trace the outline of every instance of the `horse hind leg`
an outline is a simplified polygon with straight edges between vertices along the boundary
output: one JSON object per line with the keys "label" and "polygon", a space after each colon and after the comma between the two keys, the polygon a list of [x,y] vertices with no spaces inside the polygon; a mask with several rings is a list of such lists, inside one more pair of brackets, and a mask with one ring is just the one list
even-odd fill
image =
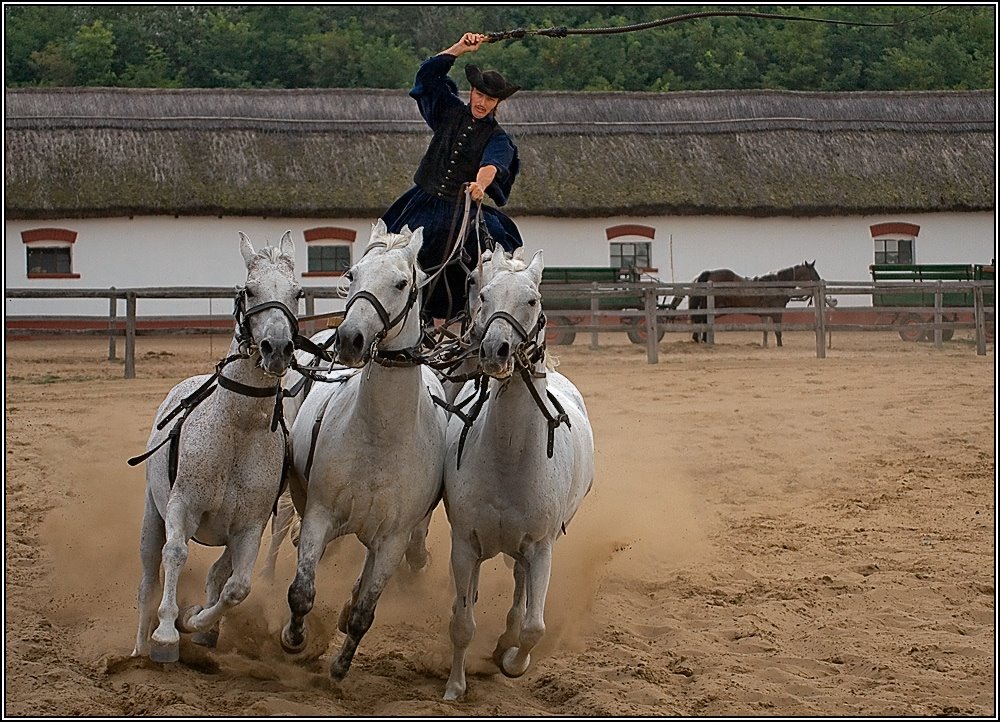
{"label": "horse hind leg", "polygon": [[276,510],[271,519],[271,535],[268,549],[261,575],[263,579],[270,582],[274,580],[277,558],[281,545],[291,529],[295,520],[296,512],[290,494],[286,492],[279,497],[276,506]]}
{"label": "horse hind leg", "polygon": [[524,556],[527,562],[526,583],[526,611],[518,639],[518,646],[507,649],[502,655],[500,669],[507,677],[518,677],[524,674],[530,663],[530,653],[544,635],[545,630],[544,619],[544,607],[550,578],[552,553],[550,540],[539,543],[533,552]]}
{"label": "horse hind leg", "polygon": [[444,696],[444,700],[456,700],[464,695],[467,687],[465,671],[465,660],[476,629],[473,609],[477,599],[481,561],[476,553],[468,543],[453,538],[451,557],[452,574],[455,586],[455,594],[449,631],[453,649],[452,665]]}
{"label": "horse hind leg", "polygon": [[405,557],[411,572],[415,573],[425,569],[430,560],[430,554],[426,546],[426,540],[433,512],[433,508],[410,533],[409,543],[405,552]]}
{"label": "horse hind leg", "polygon": [[142,574],[137,595],[137,604],[139,615],[137,635],[132,657],[149,655],[150,645],[150,632],[153,620],[156,616],[156,600],[163,593],[160,580],[161,552],[166,540],[165,524],[157,511],[149,491],[147,489],[145,507],[140,536],[140,555],[142,566]]}
{"label": "horse hind leg", "polygon": [[339,681],[345,677],[349,670],[359,643],[373,623],[376,605],[388,581],[402,560],[409,541],[409,531],[401,531],[387,538],[368,551],[365,572],[361,578],[356,601],[351,607],[346,624],[346,635],[340,651],[330,664],[330,673],[332,678]]}

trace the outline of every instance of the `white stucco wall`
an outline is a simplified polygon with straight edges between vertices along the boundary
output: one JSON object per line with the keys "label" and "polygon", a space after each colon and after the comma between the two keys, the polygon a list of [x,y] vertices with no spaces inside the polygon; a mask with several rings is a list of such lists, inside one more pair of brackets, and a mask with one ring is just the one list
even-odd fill
{"label": "white stucco wall", "polygon": [[[916,263],[988,263],[995,258],[996,238],[995,213],[939,213],[854,217],[776,218],[722,217],[623,217],[594,219],[516,218],[529,254],[543,248],[547,266],[603,266],[609,263],[606,229],[623,223],[653,227],[651,262],[664,282],[692,281],[702,270],[725,267],[747,276],[763,274],[807,260],[816,262],[817,271],[828,281],[868,281],[868,266],[874,261],[870,225],[898,220],[921,226],[914,246]],[[305,271],[307,254],[303,231],[320,226],[334,226],[356,230],[360,252],[370,233],[373,219],[278,219],[254,217],[156,217],[128,218],[5,222],[5,288],[89,288],[167,286],[235,286],[242,283],[246,275],[239,249],[238,231],[246,232],[257,247],[278,240],[285,230],[291,230],[296,246],[296,267]],[[66,228],[79,233],[73,247],[73,271],[80,279],[27,279],[22,231],[46,227]],[[5,315],[107,315],[108,305],[106,300],[5,299]],[[231,302],[213,301],[140,300],[137,311],[143,315],[228,314],[232,309]],[[317,301],[316,313],[342,308],[342,301]],[[303,278],[303,286],[331,285],[333,278]],[[869,303],[867,297],[847,297],[840,301],[848,305]]]}

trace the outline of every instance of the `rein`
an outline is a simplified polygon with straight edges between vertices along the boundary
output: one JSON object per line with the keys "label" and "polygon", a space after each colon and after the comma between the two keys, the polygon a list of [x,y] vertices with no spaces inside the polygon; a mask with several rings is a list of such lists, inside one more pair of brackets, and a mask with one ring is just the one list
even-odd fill
{"label": "rein", "polygon": [[[156,426],[157,430],[161,430],[180,413],[179,418],[164,440],[144,453],[126,460],[130,466],[137,466],[169,442],[168,476],[171,488],[176,480],[181,429],[189,414],[219,387],[246,397],[259,398],[276,397],[270,427],[272,433],[280,426],[287,442],[288,433],[283,414],[283,399],[297,394],[301,384],[290,391],[282,388],[280,382],[274,386],[258,387],[247,385],[223,375],[222,370],[234,361],[251,359],[257,350],[248,321],[249,317],[269,309],[279,309],[291,323],[293,344],[296,348],[305,350],[326,360],[333,361],[325,347],[321,347],[299,334],[298,320],[290,309],[279,301],[269,301],[246,308],[247,293],[245,287],[238,290],[234,305],[234,316],[237,326],[235,338],[239,346],[239,353],[225,357],[218,362],[213,373],[201,386],[179,402]],[[307,369],[296,368],[302,373]]]}
{"label": "rein", "polygon": [[[483,334],[495,320],[505,320],[522,339],[512,355],[515,369],[523,381],[536,405],[546,419],[548,424],[547,445],[547,457],[552,458],[554,451],[554,430],[564,423],[571,428],[569,417],[555,396],[546,389],[546,395],[557,411],[555,415],[550,413],[544,401],[533,384],[532,379],[545,378],[547,373],[534,371],[533,367],[545,355],[545,342],[538,343],[538,337],[543,336],[546,319],[542,312],[530,331],[526,331],[510,313],[501,310],[493,313],[484,325]],[[433,401],[461,419],[463,424],[457,452],[456,469],[460,468],[463,450],[468,433],[475,422],[486,400],[488,384],[483,382],[483,372],[477,371],[467,376],[476,380],[476,391],[463,401],[451,404],[432,395]],[[474,400],[476,400],[468,414],[461,409]]]}
{"label": "rein", "polygon": [[928,17],[944,10],[943,7],[915,18],[889,23],[880,23],[814,18],[803,16],[765,13],[750,11],[705,11],[683,14],[643,23],[617,27],[570,29],[563,27],[531,30],[519,29],[486,34],[486,42],[494,42],[511,39],[519,39],[526,36],[537,35],[560,38],[576,35],[616,34],[638,31],[706,17],[744,17],[775,20],[784,20],[814,22],[828,24],[868,27],[896,27]]}

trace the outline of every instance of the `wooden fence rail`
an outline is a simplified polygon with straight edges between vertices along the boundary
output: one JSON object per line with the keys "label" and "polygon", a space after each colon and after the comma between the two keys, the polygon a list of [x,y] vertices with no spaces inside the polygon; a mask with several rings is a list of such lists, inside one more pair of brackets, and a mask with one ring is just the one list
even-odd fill
{"label": "wooden fence rail", "polygon": [[[912,295],[916,284],[911,282],[818,282],[720,283],[621,283],[607,288],[595,283],[543,285],[545,299],[573,298],[575,311],[551,311],[549,328],[592,333],[591,345],[596,348],[598,333],[644,331],[648,363],[658,363],[659,338],[665,333],[705,331],[711,343],[717,331],[783,331],[810,330],[815,333],[817,358],[825,358],[830,334],[835,331],[899,331],[903,328],[932,335],[935,346],[941,347],[945,335],[957,329],[975,329],[977,355],[986,355],[988,336],[995,323],[995,281],[954,281],[920,284],[920,289],[935,296],[933,307],[848,305],[840,309],[877,314],[877,323],[831,323],[829,315],[842,296]],[[6,298],[37,299],[108,298],[109,306],[107,330],[76,332],[108,334],[110,360],[116,359],[116,338],[125,336],[125,378],[135,378],[135,345],[139,299],[235,299],[236,287],[166,287],[112,288],[104,289],[5,289]],[[796,299],[807,299],[812,308],[795,306],[784,309],[769,307],[715,307],[715,297],[721,295],[761,296],[794,290]],[[751,316],[776,311],[809,317],[809,323],[794,323],[722,324],[717,319],[726,316]],[[341,299],[341,289],[334,286],[303,288],[304,318],[315,317],[315,299]],[[666,299],[692,295],[706,296],[707,308],[696,310],[672,308]],[[945,294],[970,292],[974,304],[966,307],[945,307],[942,300]],[[218,329],[195,328],[175,329],[173,333],[218,333]],[[569,313],[582,320],[569,326],[558,322]],[[946,319],[946,313],[956,318],[959,314],[973,317],[971,322]],[[125,301],[124,328],[118,313],[118,301]],[[705,323],[691,323],[691,315],[705,316]],[[74,332],[31,330],[32,334]]]}

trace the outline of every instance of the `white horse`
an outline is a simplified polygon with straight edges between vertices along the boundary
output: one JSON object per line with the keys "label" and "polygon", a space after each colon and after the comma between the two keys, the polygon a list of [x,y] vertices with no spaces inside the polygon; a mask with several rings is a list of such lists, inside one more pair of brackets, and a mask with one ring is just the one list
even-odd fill
{"label": "white horse", "polygon": [[[281,378],[292,361],[298,326],[295,314],[300,289],[294,279],[294,245],[287,231],[276,248],[268,246],[255,253],[248,237],[240,232],[240,249],[247,268],[246,282],[236,298],[236,330],[227,357],[218,364],[216,374],[190,377],[173,388],[157,411],[146,454],[129,461],[135,463],[147,458],[147,485],[140,543],[143,573],[138,592],[139,622],[133,656],[148,655],[156,662],[175,662],[179,657],[179,631],[198,633],[192,641],[214,647],[221,617],[247,597],[262,534],[279,493],[286,443],[275,414]],[[226,547],[209,571],[206,582],[206,607],[190,607],[178,619],[177,582],[188,555],[188,541],[193,538],[206,545]],[[150,636],[156,600],[161,596],[160,565],[164,570],[158,625]]]}
{"label": "white horse", "polygon": [[420,289],[427,278],[416,262],[422,239],[422,228],[391,235],[379,219],[365,254],[349,271],[350,286],[344,318],[337,330],[337,352],[340,363],[357,369],[345,384],[316,384],[305,399],[290,432],[294,470],[289,486],[302,518],[296,575],[287,592],[291,618],[280,634],[282,647],[291,654],[301,651],[306,643],[305,617],[314,603],[316,566],[330,540],[352,533],[368,548],[364,567],[339,618],[338,628],[347,635],[338,656],[331,662],[330,675],[338,680],[346,676],[360,640],[372,624],[377,601],[404,554],[412,569],[420,569],[426,562],[425,537],[433,509],[440,500],[447,416],[430,398],[444,394],[440,382],[429,368],[411,362],[421,340]]}
{"label": "white horse", "polygon": [[524,674],[530,662],[530,652],[544,634],[544,607],[549,583],[553,545],[573,517],[592,484],[594,473],[593,433],[581,394],[565,376],[547,368],[544,346],[544,326],[539,288],[543,266],[542,251],[536,252],[529,265],[496,252],[486,270],[472,335],[480,340],[480,368],[490,377],[487,401],[470,427],[456,415],[449,420],[444,499],[452,536],[451,563],[456,592],[450,629],[454,659],[444,698],[457,699],[466,692],[465,657],[475,631],[473,610],[477,595],[481,562],[503,553],[514,559],[514,594],[505,629],[492,655],[501,672],[513,678]]}

